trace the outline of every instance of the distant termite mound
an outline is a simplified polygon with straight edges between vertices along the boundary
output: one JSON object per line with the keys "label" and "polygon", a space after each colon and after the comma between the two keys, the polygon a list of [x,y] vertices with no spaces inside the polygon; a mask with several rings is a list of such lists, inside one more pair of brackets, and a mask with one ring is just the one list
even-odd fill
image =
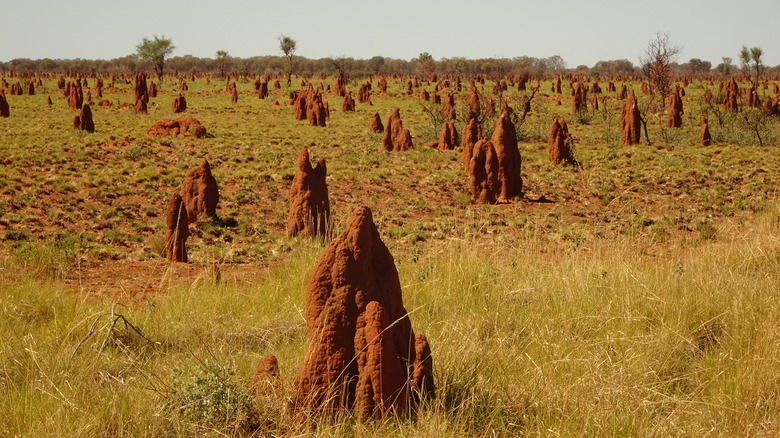
{"label": "distant termite mound", "polygon": [[464,168],[468,171],[472,156],[472,149],[477,142],[483,138],[482,129],[477,120],[472,118],[468,122],[464,128],[463,133],[461,138],[463,149]]}
{"label": "distant termite mound", "polygon": [[443,125],[438,138],[437,149],[442,151],[447,150],[452,150],[459,143],[458,134],[455,128],[454,122],[445,122]]}
{"label": "distant termite mound", "polygon": [[187,107],[187,103],[185,97],[180,93],[174,100],[172,104],[172,109],[173,113],[180,113],[185,111]]}
{"label": "distant termite mound", "polygon": [[78,80],[74,83],[68,83],[68,86],[66,88],[66,92],[68,96],[67,102],[69,108],[74,110],[78,110],[82,107],[83,103],[83,92],[81,84]]}
{"label": "distant termite mound", "polygon": [[216,210],[220,197],[217,183],[211,172],[211,166],[205,158],[198,167],[194,168],[188,172],[182,184],[181,195],[187,211],[188,223],[195,223],[200,215],[204,214],[210,217],[216,217]]}
{"label": "distant termite mound", "polygon": [[471,156],[469,160],[468,169],[470,180],[470,187],[474,203],[479,204],[496,204],[501,188],[501,184],[499,180],[498,169],[499,165],[497,155],[492,143],[488,140],[481,139],[475,143],[471,149]]}
{"label": "distant termite mound", "polygon": [[327,173],[326,162],[324,158],[320,159],[315,167],[311,166],[308,149],[304,148],[299,155],[297,170],[293,179],[290,191],[290,208],[287,223],[287,237],[301,235],[329,240],[331,231],[330,206],[326,179]]}
{"label": "distant termite mound", "polygon": [[180,136],[187,137],[203,138],[208,136],[206,129],[197,119],[191,118],[176,118],[174,119],[164,119],[157,122],[147,130],[147,136],[152,137]]}
{"label": "distant termite mound", "polygon": [[667,122],[667,127],[674,128],[680,128],[682,125],[683,105],[681,91],[682,89],[678,86],[676,86],[675,91],[671,95],[668,113]]}
{"label": "distant termite mound", "polygon": [[574,95],[572,109],[572,113],[575,114],[586,110],[588,101],[587,100],[587,90],[581,80],[574,89]]}
{"label": "distant termite mound", "polygon": [[187,211],[181,196],[174,192],[169,201],[166,216],[166,225],[167,231],[164,239],[165,245],[165,255],[167,260],[171,262],[178,262],[187,263],[186,241],[189,235],[187,216]]}
{"label": "distant termite mound", "polygon": [[450,120],[455,120],[456,118],[455,100],[453,94],[447,94],[442,104],[441,113],[444,118]]}
{"label": "distant termite mound", "polygon": [[498,202],[507,202],[514,198],[522,196],[523,181],[521,175],[521,156],[519,151],[516,130],[514,125],[510,119],[509,109],[505,107],[501,111],[500,115],[493,134],[491,138],[491,143],[495,150],[498,161],[498,175],[501,186],[498,197]]}
{"label": "distant termite mound", "polygon": [[371,104],[370,96],[371,94],[371,82],[366,82],[359,87],[358,94],[358,102],[366,104]]}
{"label": "distant termite mound", "polygon": [[622,109],[621,118],[622,145],[630,145],[639,144],[641,136],[641,117],[636,98],[634,92],[632,91]]}
{"label": "distant termite mound", "polygon": [[384,126],[381,120],[381,118],[378,112],[375,112],[372,118],[372,119],[370,127],[370,131],[374,133],[382,133],[384,130]]}
{"label": "distant termite mound", "polygon": [[145,73],[141,72],[135,74],[134,81],[134,99],[136,107],[138,107],[138,102],[143,101],[145,107],[149,100],[150,95],[149,90],[147,84],[147,77]]}
{"label": "distant termite mound", "polygon": [[342,111],[345,112],[349,111],[354,112],[356,108],[356,105],[355,100],[352,95],[352,91],[345,93],[344,99],[342,103]]}
{"label": "distant termite mound", "polygon": [[726,91],[723,103],[724,107],[727,111],[733,112],[737,112],[739,109],[739,87],[734,79],[735,78],[731,78],[724,90]]}
{"label": "distant termite mound", "polygon": [[548,153],[551,163],[556,165],[562,163],[566,165],[576,165],[576,161],[573,156],[570,146],[571,142],[571,137],[568,131],[568,127],[564,119],[559,118],[555,118],[552,123],[550,130],[548,141]]}
{"label": "distant termite mound", "polygon": [[306,116],[311,126],[315,126],[326,127],[326,119],[328,116],[328,112],[327,105],[323,104],[322,98],[319,92],[315,91],[313,93],[309,93],[310,95],[307,100],[306,109]]}
{"label": "distant termite mound", "polygon": [[89,105],[84,103],[78,116],[74,116],[73,127],[76,130],[91,133],[95,133],[95,126],[93,120],[91,109]]}
{"label": "distant termite mound", "polygon": [[422,334],[415,336],[408,314],[403,304],[401,285],[393,257],[381,239],[370,209],[362,206],[353,212],[344,230],[327,248],[310,275],[306,291],[306,320],[308,332],[308,343],[303,363],[296,379],[292,405],[295,410],[334,415],[339,410],[352,411],[362,418],[375,418],[390,414],[403,415],[434,395],[433,365],[427,340]]}
{"label": "distant termite mound", "polygon": [[709,129],[708,123],[708,119],[705,115],[702,119],[701,127],[700,140],[703,146],[707,146],[711,145],[712,140]]}
{"label": "distant termite mound", "polygon": [[394,109],[390,116],[384,130],[382,141],[384,149],[388,151],[404,151],[412,148],[413,147],[411,135],[409,130],[403,127],[399,109]]}

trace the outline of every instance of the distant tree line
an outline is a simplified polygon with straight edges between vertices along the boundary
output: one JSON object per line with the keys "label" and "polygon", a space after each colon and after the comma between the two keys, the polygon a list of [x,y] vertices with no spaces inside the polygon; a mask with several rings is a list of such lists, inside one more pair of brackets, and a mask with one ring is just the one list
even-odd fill
{"label": "distant tree line", "polygon": [[[478,74],[500,76],[511,75],[546,76],[570,73],[606,76],[631,75],[641,75],[642,69],[627,59],[600,61],[591,67],[583,65],[568,69],[564,60],[558,56],[543,58],[528,57],[467,59],[462,57],[444,58],[436,61],[425,51],[419,57],[407,60],[377,56],[367,59],[344,57],[311,59],[299,56],[292,56],[296,74],[313,75],[324,74],[328,75],[345,74],[349,76],[405,74],[429,75],[434,72],[441,75],[474,75]],[[243,58],[233,57],[223,50],[213,58],[205,58],[188,55],[171,57],[165,61],[165,74],[207,73],[217,77],[233,73],[244,75],[284,74],[288,71],[290,58],[283,56],[262,56]],[[154,72],[156,66],[133,53],[124,57],[107,60],[63,59],[33,59],[21,58],[0,63],[0,71],[21,73],[77,71],[91,73],[126,74],[141,71]],[[722,58],[723,62],[713,67],[710,62],[695,58],[683,63],[671,63],[672,75],[681,76],[701,76],[710,74],[718,76],[742,75],[745,71],[732,63],[731,58]],[[780,66],[771,67],[761,66],[763,75],[773,77],[780,76]]]}

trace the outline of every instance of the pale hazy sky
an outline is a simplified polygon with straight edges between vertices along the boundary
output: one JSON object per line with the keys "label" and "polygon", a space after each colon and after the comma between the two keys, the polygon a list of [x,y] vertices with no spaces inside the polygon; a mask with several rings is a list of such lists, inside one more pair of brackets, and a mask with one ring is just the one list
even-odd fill
{"label": "pale hazy sky", "polygon": [[677,62],[698,58],[717,65],[725,55],[737,62],[741,45],[763,47],[765,66],[780,65],[780,0],[586,0],[482,1],[370,0],[289,1],[211,0],[0,0],[0,62],[18,58],[45,59],[112,59],[132,54],[142,38],[163,35],[172,39],[176,48],[172,56],[214,57],[216,50],[224,50],[237,57],[280,54],[277,38],[282,33],[298,41],[297,55],[313,58],[336,56],[367,58],[377,55],[408,60],[428,51],[435,59],[456,57],[477,58],[529,56],[543,58],[559,54],[571,69],[579,65],[593,66],[599,60],[627,59],[637,66],[647,44],[659,32],[668,32],[672,43],[683,47]]}

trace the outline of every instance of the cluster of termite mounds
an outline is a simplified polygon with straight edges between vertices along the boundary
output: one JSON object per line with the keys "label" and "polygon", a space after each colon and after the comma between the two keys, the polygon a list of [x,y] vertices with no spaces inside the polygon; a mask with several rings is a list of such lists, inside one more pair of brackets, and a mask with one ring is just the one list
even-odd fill
{"label": "cluster of termite mounds", "polygon": [[323,103],[322,97],[318,90],[313,89],[313,87],[309,87],[298,91],[291,92],[291,101],[294,107],[296,120],[307,120],[311,126],[326,127],[326,120],[329,116],[329,110],[327,103]]}
{"label": "cluster of termite mounds", "polygon": [[202,214],[212,218],[216,218],[216,211],[219,201],[219,190],[216,180],[212,174],[210,165],[205,158],[199,166],[190,170],[186,175],[180,191],[172,193],[166,212],[166,233],[164,239],[164,246],[165,256],[168,261],[187,263],[188,259],[187,254],[186,241],[189,236],[189,224],[196,222]]}
{"label": "cluster of termite mounds", "polygon": [[413,146],[412,137],[410,131],[406,128],[403,127],[399,109],[394,109],[388,119],[388,121],[384,128],[382,139],[383,148],[387,151],[404,151],[412,148]]}
{"label": "cluster of termite mounds", "polygon": [[201,138],[206,137],[209,135],[205,127],[195,118],[183,117],[182,118],[166,119],[160,120],[152,125],[147,131],[146,135],[150,137],[160,137],[175,136]]}
{"label": "cluster of termite mounds", "polygon": [[[402,415],[414,411],[435,395],[435,389],[431,351],[426,336],[415,334],[403,303],[401,286],[392,255],[381,239],[369,207],[360,207],[353,212],[343,232],[331,242],[310,275],[306,291],[307,345],[302,364],[294,383],[294,395],[290,406],[298,413],[335,417],[345,411],[366,419],[392,414]],[[273,356],[265,356],[258,366],[258,374],[249,385],[255,385],[267,375],[279,371]]]}
{"label": "cluster of termite mounds", "polygon": [[[521,173],[521,160],[515,127],[510,118],[510,107],[503,107],[492,136],[490,140],[480,139],[472,146],[468,167],[472,196],[475,203],[484,204],[505,203],[522,196],[523,183]],[[464,147],[464,155],[468,149]]]}

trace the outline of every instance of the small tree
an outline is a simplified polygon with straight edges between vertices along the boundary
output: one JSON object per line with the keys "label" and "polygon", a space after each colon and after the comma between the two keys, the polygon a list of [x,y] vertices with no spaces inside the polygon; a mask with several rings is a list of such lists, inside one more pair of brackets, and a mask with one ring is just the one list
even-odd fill
{"label": "small tree", "polygon": [[[739,56],[741,67],[744,73],[754,86],[759,82],[762,70],[762,62],[763,50],[759,47],[748,48],[747,46],[742,46]],[[753,79],[752,70],[755,66],[755,80]],[[751,67],[751,60],[753,64]]]}
{"label": "small tree", "polygon": [[171,39],[155,35],[153,40],[143,38],[141,43],[137,45],[136,52],[139,57],[152,63],[160,81],[162,82],[165,59],[172,53],[175,48]]}
{"label": "small tree", "polygon": [[369,59],[368,63],[370,67],[372,72],[376,75],[378,75],[381,69],[385,62],[385,58],[381,56],[375,56],[370,59]]}
{"label": "small tree", "polygon": [[643,72],[650,83],[653,93],[659,93],[664,103],[666,96],[670,93],[672,78],[671,65],[674,58],[681,52],[681,47],[671,45],[668,33],[657,33],[655,39],[649,41],[644,57],[640,58]]}
{"label": "small tree", "polygon": [[436,69],[436,65],[434,60],[432,56],[427,52],[421,52],[416,60],[417,62],[417,73],[422,77],[427,77],[433,74]]}
{"label": "small tree", "polygon": [[219,69],[222,77],[225,78],[227,70],[229,63],[229,59],[230,57],[227,51],[220,50],[216,52],[216,62]]}
{"label": "small tree", "polygon": [[291,38],[281,34],[278,38],[280,44],[280,48],[287,60],[288,67],[287,72],[287,86],[290,87],[291,85],[291,78],[293,67],[293,57],[297,47],[297,42]]}
{"label": "small tree", "polygon": [[731,70],[733,61],[731,57],[722,57],[722,63],[717,66],[717,71],[724,76],[728,76],[731,74]]}

